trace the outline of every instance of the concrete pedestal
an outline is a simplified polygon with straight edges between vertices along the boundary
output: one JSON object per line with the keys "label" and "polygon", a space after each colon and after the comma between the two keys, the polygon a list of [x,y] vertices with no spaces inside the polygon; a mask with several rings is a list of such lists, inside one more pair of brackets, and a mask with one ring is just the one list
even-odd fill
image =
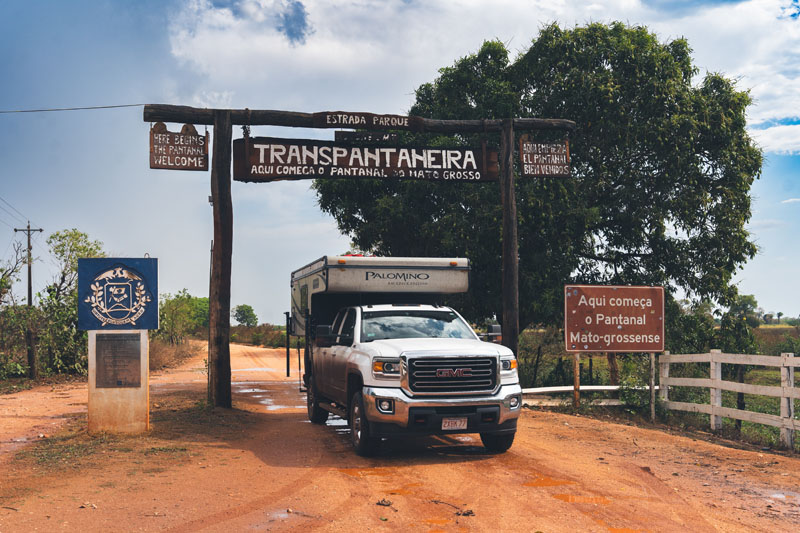
{"label": "concrete pedestal", "polygon": [[139,433],[149,430],[149,339],[147,330],[111,330],[107,331],[91,330],[89,334],[89,365],[88,432]]}

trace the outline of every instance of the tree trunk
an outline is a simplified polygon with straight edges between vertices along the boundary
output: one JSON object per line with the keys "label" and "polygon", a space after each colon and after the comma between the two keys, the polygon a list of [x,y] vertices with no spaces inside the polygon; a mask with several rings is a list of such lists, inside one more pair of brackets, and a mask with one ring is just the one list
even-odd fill
{"label": "tree trunk", "polygon": [[619,371],[616,356],[616,354],[612,352],[613,353],[607,353],[607,357],[609,370],[609,377],[611,385],[619,385]]}

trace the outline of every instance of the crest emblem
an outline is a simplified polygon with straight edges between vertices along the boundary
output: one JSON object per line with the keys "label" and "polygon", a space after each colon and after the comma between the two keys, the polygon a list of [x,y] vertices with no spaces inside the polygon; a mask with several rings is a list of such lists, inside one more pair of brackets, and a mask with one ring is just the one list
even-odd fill
{"label": "crest emblem", "polygon": [[90,293],[83,302],[90,304],[92,315],[100,321],[102,325],[136,325],[136,321],[143,315],[147,305],[153,300],[141,276],[123,266],[117,266],[99,273],[92,281],[90,287]]}

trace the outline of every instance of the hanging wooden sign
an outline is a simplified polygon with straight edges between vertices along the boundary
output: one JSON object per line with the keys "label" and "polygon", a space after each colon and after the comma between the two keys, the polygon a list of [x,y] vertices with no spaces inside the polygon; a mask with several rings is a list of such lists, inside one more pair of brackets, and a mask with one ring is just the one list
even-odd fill
{"label": "hanging wooden sign", "polygon": [[388,115],[381,115],[363,112],[331,111],[333,112],[320,112],[312,114],[314,127],[321,128],[346,128],[372,130],[400,130],[421,131],[423,127],[423,118],[414,116]]}
{"label": "hanging wooden sign", "polygon": [[565,139],[564,143],[535,143],[529,141],[529,137],[525,135],[520,138],[520,154],[522,175],[526,177],[570,177],[570,162],[569,141]]}
{"label": "hanging wooden sign", "polygon": [[248,139],[249,143],[245,144],[245,139],[237,139],[233,141],[234,181],[263,182],[282,180],[356,178],[479,182],[497,180],[499,173],[497,151],[484,151],[480,149],[458,149],[407,147],[365,146],[346,145],[328,141],[300,140],[257,137]]}
{"label": "hanging wooden sign", "polygon": [[209,134],[199,135],[192,124],[184,124],[180,132],[170,132],[164,123],[158,122],[150,129],[150,169],[188,170],[203,171],[209,168],[208,148],[209,142]]}

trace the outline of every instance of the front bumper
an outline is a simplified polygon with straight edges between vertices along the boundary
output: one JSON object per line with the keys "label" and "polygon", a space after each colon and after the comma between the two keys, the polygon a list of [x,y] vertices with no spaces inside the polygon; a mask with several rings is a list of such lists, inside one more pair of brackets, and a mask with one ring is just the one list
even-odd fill
{"label": "front bumper", "polygon": [[[411,398],[398,388],[364,387],[363,392],[366,416],[370,424],[370,433],[374,436],[457,433],[503,433],[515,431],[522,404],[522,391],[519,384],[501,386],[497,393],[491,396],[434,398]],[[467,429],[455,430],[441,430],[443,418],[467,418]],[[389,399],[393,402],[394,409],[392,413],[386,413],[379,410],[377,401]],[[511,408],[511,401],[515,397],[517,401],[515,408]]]}

